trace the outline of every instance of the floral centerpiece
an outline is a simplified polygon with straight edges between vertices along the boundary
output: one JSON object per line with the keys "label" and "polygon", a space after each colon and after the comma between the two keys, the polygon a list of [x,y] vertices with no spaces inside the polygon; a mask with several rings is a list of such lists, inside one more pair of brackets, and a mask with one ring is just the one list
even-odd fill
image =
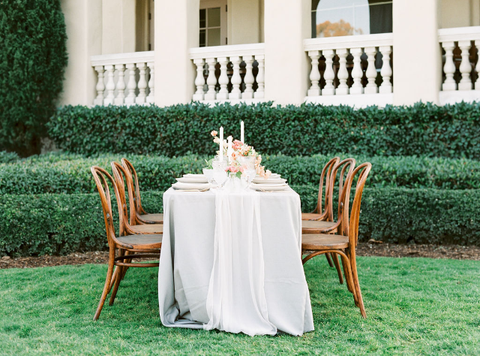
{"label": "floral centerpiece", "polygon": [[[248,164],[251,160],[254,166],[255,173],[266,179],[268,179],[271,174],[270,170],[265,170],[265,167],[261,165],[262,157],[255,150],[252,146],[250,146],[239,140],[235,140],[230,136],[227,141],[232,143],[230,145],[225,139],[222,146],[220,145],[222,152],[217,151],[218,156],[219,155],[227,156],[228,161],[228,165],[226,169],[226,172],[239,178],[246,174],[248,169]],[[220,144],[220,139],[218,136],[218,132],[214,130],[211,133],[214,143]]]}

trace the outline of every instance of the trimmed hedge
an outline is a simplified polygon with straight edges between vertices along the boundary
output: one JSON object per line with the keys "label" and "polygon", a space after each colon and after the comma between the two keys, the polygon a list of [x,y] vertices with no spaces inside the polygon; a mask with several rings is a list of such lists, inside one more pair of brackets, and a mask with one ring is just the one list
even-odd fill
{"label": "trimmed hedge", "polygon": [[460,103],[442,106],[420,103],[410,106],[388,106],[382,110],[375,106],[357,110],[347,106],[324,106],[312,104],[282,107],[266,103],[251,105],[242,104],[234,105],[227,103],[211,107],[206,104],[194,103],[161,108],[154,106],[111,106],[103,107],[66,106],[58,110],[48,125],[50,134],[57,146],[70,152],[91,155],[103,153],[153,154],[171,157],[194,153],[202,155],[212,155],[214,151],[209,132],[223,125],[227,134],[239,138],[240,120],[245,120],[246,141],[264,154],[284,154],[289,156],[321,154],[336,152],[347,152],[372,156],[411,156],[415,155],[454,158],[463,157],[480,160],[480,103]]}
{"label": "trimmed hedge", "polygon": [[[431,189],[382,188],[378,189],[365,188],[363,198],[360,222],[360,241],[366,241],[371,238],[387,242],[398,243],[413,242],[418,243],[480,245],[480,221],[478,217],[480,210],[480,190],[454,191]],[[98,250],[107,248],[104,222],[98,194],[46,194],[42,195],[4,195],[0,201],[0,255],[28,256],[50,254],[66,254],[77,251]],[[293,188],[301,195],[303,211],[312,211],[315,205],[317,190],[311,186],[294,186]],[[149,192],[142,193],[142,201],[148,211],[162,211],[162,192]]]}
{"label": "trimmed hedge", "polygon": [[[122,155],[107,155],[96,158],[86,158],[71,154],[51,154],[49,155],[33,156],[27,159],[17,161],[12,164],[0,164],[0,194],[30,194],[61,193],[72,194],[97,192],[89,169],[93,165],[98,165],[110,171],[110,161],[120,161]],[[480,162],[464,159],[427,158],[423,157],[377,157],[355,156],[358,162],[370,161],[374,166],[369,178],[368,187],[388,187],[459,189],[480,189]],[[175,158],[138,156],[128,156],[139,173],[142,190],[166,190],[179,177],[186,173],[200,173],[207,156],[192,156]],[[292,185],[317,185],[322,168],[332,156],[317,156],[309,157],[264,156],[264,164],[273,171],[282,174]]]}

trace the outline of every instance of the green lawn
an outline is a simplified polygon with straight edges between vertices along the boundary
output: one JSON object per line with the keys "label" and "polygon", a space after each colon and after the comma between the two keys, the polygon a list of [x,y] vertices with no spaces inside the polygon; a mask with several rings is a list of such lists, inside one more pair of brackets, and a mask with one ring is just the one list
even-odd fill
{"label": "green lawn", "polygon": [[480,261],[471,261],[368,257],[359,258],[360,277],[368,319],[363,320],[345,286],[339,286],[334,269],[329,268],[325,259],[317,257],[306,264],[306,274],[310,288],[316,330],[299,337],[284,335],[273,337],[254,337],[211,331],[166,328],[162,326],[158,314],[157,285],[157,269],[131,269],[121,286],[114,307],[105,306],[98,323],[92,321],[104,281],[106,265],[66,266],[45,268],[0,270],[0,355],[80,355],[229,354],[236,355],[255,354],[278,355],[306,354],[335,355],[351,354],[480,355]]}

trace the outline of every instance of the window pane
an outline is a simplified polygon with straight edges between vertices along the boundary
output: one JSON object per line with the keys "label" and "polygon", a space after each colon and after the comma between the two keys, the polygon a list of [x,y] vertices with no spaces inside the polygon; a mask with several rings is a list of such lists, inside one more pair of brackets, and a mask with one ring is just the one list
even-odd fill
{"label": "window pane", "polygon": [[220,30],[219,28],[217,29],[209,29],[208,32],[208,46],[217,46],[221,44],[220,34]]}
{"label": "window pane", "polygon": [[220,17],[220,8],[209,8],[208,11],[208,27],[219,27],[221,22]]}
{"label": "window pane", "polygon": [[205,9],[201,9],[200,12],[200,28],[205,28],[206,26],[206,11]]}
{"label": "window pane", "polygon": [[206,45],[206,30],[202,29],[199,34],[200,35],[199,38],[199,46],[201,47],[205,47]]}
{"label": "window pane", "polygon": [[[385,33],[392,32],[392,0],[353,0],[312,0],[312,32],[312,37],[326,37],[352,35],[362,35],[376,33]],[[317,5],[314,9],[315,3]]]}

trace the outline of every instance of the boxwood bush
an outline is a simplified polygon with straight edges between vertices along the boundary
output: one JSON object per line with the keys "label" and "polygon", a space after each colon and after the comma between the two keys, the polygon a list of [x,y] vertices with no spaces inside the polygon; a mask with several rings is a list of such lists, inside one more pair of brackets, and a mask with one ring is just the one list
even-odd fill
{"label": "boxwood bush", "polygon": [[[95,164],[110,170],[110,161],[120,161],[122,155],[104,155],[94,158],[86,158],[73,154],[51,154],[47,155],[35,156],[8,164],[0,164],[0,194],[39,194],[50,193],[61,194],[92,193],[96,191],[89,168]],[[359,163],[367,161],[373,163],[373,169],[369,177],[368,187],[391,187],[457,189],[480,189],[480,162],[466,159],[456,159],[417,157],[390,157],[353,155]],[[148,156],[127,156],[137,169],[143,190],[166,190],[179,177],[186,173],[200,173],[208,156],[191,155],[175,158]],[[279,155],[273,156],[266,155],[263,161],[267,168],[282,175],[292,185],[317,185],[322,168],[332,156],[317,155],[310,157],[291,157]],[[339,154],[343,158],[349,155]]]}
{"label": "boxwood bush", "polygon": [[113,106],[101,107],[67,106],[58,110],[48,125],[50,135],[58,146],[70,152],[91,155],[103,153],[150,154],[172,157],[193,153],[204,155],[213,154],[213,147],[210,143],[209,132],[224,125],[226,134],[239,138],[240,120],[245,120],[246,142],[253,145],[259,152],[276,155],[280,153],[290,156],[306,156],[336,152],[347,152],[372,156],[412,156],[416,155],[438,157],[480,159],[480,104],[460,103],[442,106],[420,103],[410,106],[388,106],[383,109],[376,107],[356,109],[346,106],[325,106],[310,104],[282,107],[266,103],[252,105],[224,103],[211,107],[206,104],[195,103],[161,108],[154,106]]}
{"label": "boxwood bush", "polygon": [[[360,241],[366,241],[371,238],[385,242],[400,243],[411,242],[418,243],[480,245],[480,221],[477,216],[480,209],[480,190],[452,190],[392,188],[366,188],[364,192],[360,222]],[[41,194],[37,195],[3,195],[0,201],[0,255],[25,256],[51,254],[66,254],[77,251],[98,250],[107,248],[104,222],[98,194]],[[301,195],[303,211],[310,211],[315,207],[317,188],[310,186],[292,186]],[[158,212],[162,210],[162,192],[145,191],[142,196],[142,201],[147,211]]]}

